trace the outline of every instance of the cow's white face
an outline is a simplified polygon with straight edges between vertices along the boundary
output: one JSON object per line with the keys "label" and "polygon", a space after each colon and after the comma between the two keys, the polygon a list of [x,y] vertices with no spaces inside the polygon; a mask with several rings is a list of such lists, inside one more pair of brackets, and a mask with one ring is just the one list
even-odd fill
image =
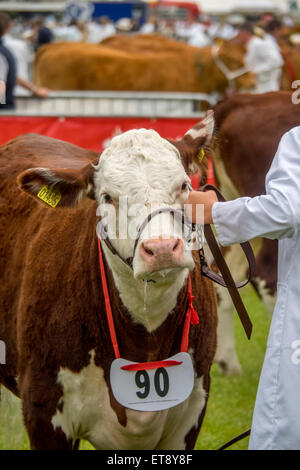
{"label": "cow's white face", "polygon": [[[99,205],[99,214],[114,246],[125,259],[132,257],[138,229],[150,213],[157,209],[167,207],[174,209],[182,209],[188,197],[190,180],[184,169],[178,149],[169,142],[161,137],[153,130],[140,129],[129,131],[113,139],[110,145],[103,153],[95,170],[94,178],[96,199]],[[134,277],[140,279],[166,280],[166,276],[174,277],[184,268],[193,269],[194,265],[191,252],[186,246],[181,223],[168,212],[154,217],[147,225],[142,233],[135,251],[133,262],[133,269]]]}
{"label": "cow's white face", "polygon": [[[43,168],[32,168],[19,175],[18,181],[21,188],[32,196],[52,207],[76,207],[86,196],[97,200],[98,206],[98,213],[102,218],[112,243],[124,259],[132,257],[138,229],[148,215],[157,209],[165,208],[182,209],[187,199],[189,179],[185,170],[189,170],[196,165],[204,174],[206,166],[204,161],[199,162],[199,156],[203,155],[203,148],[209,144],[213,133],[214,121],[212,111],[208,111],[207,116],[195,126],[180,140],[170,142],[162,138],[153,130],[133,130],[114,138],[109,147],[103,153],[98,162],[90,163],[82,168],[74,167],[61,169]],[[143,231],[136,247],[133,263],[133,271],[117,256],[101,243],[122,301],[135,320],[144,324],[148,331],[152,331],[158,327],[175,307],[178,294],[194,264],[191,251],[187,247],[181,223],[169,213],[165,212],[151,219]]]}

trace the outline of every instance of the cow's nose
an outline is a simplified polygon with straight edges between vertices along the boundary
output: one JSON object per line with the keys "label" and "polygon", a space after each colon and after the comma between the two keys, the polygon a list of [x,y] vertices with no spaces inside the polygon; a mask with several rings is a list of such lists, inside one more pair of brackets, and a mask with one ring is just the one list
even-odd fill
{"label": "cow's nose", "polygon": [[158,269],[176,265],[181,261],[183,254],[183,244],[182,240],[171,237],[172,238],[165,239],[161,238],[148,240],[140,244],[140,254],[142,258],[147,264],[152,266]]}

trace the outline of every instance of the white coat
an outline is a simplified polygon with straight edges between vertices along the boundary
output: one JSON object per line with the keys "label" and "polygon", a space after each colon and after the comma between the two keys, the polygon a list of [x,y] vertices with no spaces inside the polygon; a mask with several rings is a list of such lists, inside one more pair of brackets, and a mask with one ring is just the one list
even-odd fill
{"label": "white coat", "polygon": [[280,90],[280,83],[282,72],[283,61],[279,46],[275,44],[275,40],[272,41],[269,37],[264,38],[254,37],[249,41],[247,48],[247,52],[245,56],[245,65],[255,74],[257,83],[256,89],[253,91],[256,93],[262,93]]}
{"label": "white coat", "polygon": [[212,214],[219,242],[225,246],[259,237],[279,239],[278,280],[277,300],[269,334],[266,353],[257,394],[252,426],[249,449],[270,450],[300,450],[300,403],[299,399],[300,387],[300,230],[300,127],[296,127],[283,136],[266,179],[266,194],[252,198],[246,197],[227,202],[214,204]]}

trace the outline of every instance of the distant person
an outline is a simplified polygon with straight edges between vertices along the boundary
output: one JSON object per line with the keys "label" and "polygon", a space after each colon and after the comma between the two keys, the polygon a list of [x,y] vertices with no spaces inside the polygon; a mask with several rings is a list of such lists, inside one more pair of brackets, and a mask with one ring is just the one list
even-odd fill
{"label": "distant person", "polygon": [[88,33],[86,25],[86,22],[82,20],[77,20],[77,25],[79,32],[80,30],[81,36],[81,41],[83,42],[87,42]]}
{"label": "distant person", "polygon": [[165,19],[161,21],[160,22],[158,29],[159,34],[163,34],[162,35],[172,39],[176,38],[176,30],[175,25],[173,21],[169,19]]}
{"label": "distant person", "polygon": [[[34,59],[34,53],[29,44],[27,40],[14,38],[9,32],[4,34],[2,38],[4,46],[6,46],[12,53],[16,61],[17,71],[18,69],[18,75],[27,81],[30,81],[30,69]],[[26,95],[30,92],[19,85],[17,85],[15,89],[15,94],[20,95]]]}
{"label": "distant person", "polygon": [[12,51],[8,47],[3,44],[3,36],[9,31],[11,20],[8,14],[0,12],[0,98],[0,110],[7,109],[13,110],[15,107],[15,103],[14,92],[16,84],[18,84],[27,89],[37,96],[42,97],[47,97],[49,90],[42,88],[38,88],[28,81],[17,74],[17,63]]}
{"label": "distant person", "polygon": [[237,36],[238,32],[236,28],[232,25],[227,23],[223,20],[222,21],[214,23],[211,24],[208,30],[209,35],[213,40],[219,38],[219,39],[230,40],[234,39]]}
{"label": "distant person", "polygon": [[264,27],[265,33],[265,39],[270,42],[273,46],[274,48],[275,46],[280,53],[281,51],[278,41],[280,37],[282,28],[282,24],[279,20],[275,19],[273,19],[273,20],[266,24],[265,29]]}
{"label": "distant person", "polygon": [[196,18],[194,22],[190,25],[190,33],[187,41],[189,45],[196,47],[206,47],[211,45],[212,43],[210,36],[209,36],[207,27],[203,24],[200,18]]}
{"label": "distant person", "polygon": [[131,19],[126,17],[122,18],[120,18],[116,23],[116,29],[118,33],[123,34],[131,33],[133,24]]}
{"label": "distant person", "polygon": [[5,104],[5,100],[6,84],[6,80],[5,63],[3,60],[0,53],[0,106],[4,104]]}
{"label": "distant person", "polygon": [[100,34],[100,38],[98,42],[99,42],[107,38],[108,37],[114,36],[116,33],[116,29],[114,25],[108,16],[102,16],[99,18]]}
{"label": "distant person", "polygon": [[72,20],[67,23],[65,23],[57,24],[55,28],[53,30],[55,41],[77,42],[81,41],[82,39],[82,34],[77,25],[77,21],[76,20]]}
{"label": "distant person", "polygon": [[5,13],[0,13],[0,85],[1,83],[0,92],[1,94],[0,109],[6,108],[10,109],[14,109],[14,100],[13,91],[17,81],[16,68],[16,62],[14,57],[10,50],[3,44],[3,39],[4,34],[8,32],[10,23],[11,21],[9,16]]}
{"label": "distant person", "polygon": [[158,24],[157,26],[157,21],[155,16],[150,16],[147,22],[144,23],[140,28],[139,33],[142,34],[154,34],[157,30]]}
{"label": "distant person", "polygon": [[90,22],[88,22],[86,26],[87,30],[87,42],[96,44],[107,38],[116,34],[116,29],[114,25],[111,21],[109,17],[104,15]]}
{"label": "distant person", "polygon": [[241,27],[239,35],[239,40],[247,46],[247,52],[244,59],[246,65],[255,75],[257,84],[254,93],[262,93],[280,90],[280,84],[282,72],[282,67],[284,62],[278,46],[272,41],[264,36],[260,37],[254,34],[252,25],[246,24]]}
{"label": "distant person", "polygon": [[33,39],[34,49],[36,50],[42,46],[46,44],[51,43],[54,39],[54,35],[52,31],[46,26],[45,25],[44,20],[41,16],[33,21]]}

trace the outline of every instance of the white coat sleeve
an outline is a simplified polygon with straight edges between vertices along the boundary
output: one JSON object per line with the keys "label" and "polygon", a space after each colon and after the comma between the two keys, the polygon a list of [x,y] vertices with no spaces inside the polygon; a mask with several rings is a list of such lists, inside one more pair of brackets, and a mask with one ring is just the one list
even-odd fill
{"label": "white coat sleeve", "polygon": [[246,197],[227,202],[221,202],[213,204],[212,213],[213,221],[220,244],[225,246],[250,240],[256,237],[263,237],[273,239],[291,238],[299,228],[300,224],[300,126],[286,133],[282,138],[270,169],[266,178],[266,194],[252,198]]}

